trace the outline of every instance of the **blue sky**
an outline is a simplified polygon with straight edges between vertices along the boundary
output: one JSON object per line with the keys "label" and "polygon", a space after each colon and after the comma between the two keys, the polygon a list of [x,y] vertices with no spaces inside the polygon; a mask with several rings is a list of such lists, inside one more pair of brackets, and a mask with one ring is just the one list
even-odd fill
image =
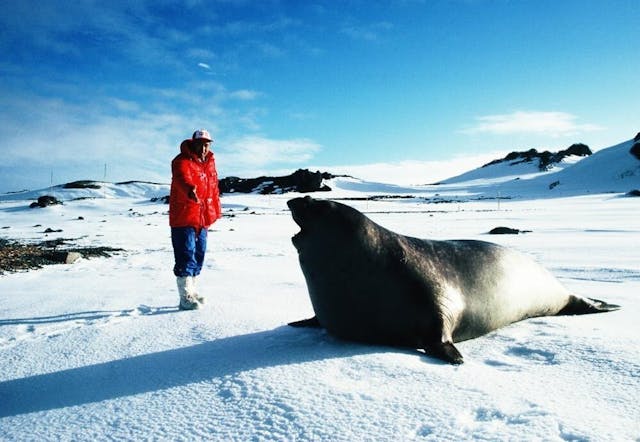
{"label": "blue sky", "polygon": [[142,179],[166,182],[171,178],[169,165],[181,141],[201,126],[212,131],[220,175],[253,176],[257,174],[290,172],[301,166],[367,175],[366,164],[396,174],[394,178],[424,182],[445,178],[444,163],[463,158],[479,160],[507,151],[533,148],[558,150],[580,141],[597,150],[633,137],[640,129],[640,5],[637,0],[541,0],[251,1],[237,0],[135,1],[0,1],[0,152],[0,191],[36,188],[78,179],[103,179],[111,181]]}

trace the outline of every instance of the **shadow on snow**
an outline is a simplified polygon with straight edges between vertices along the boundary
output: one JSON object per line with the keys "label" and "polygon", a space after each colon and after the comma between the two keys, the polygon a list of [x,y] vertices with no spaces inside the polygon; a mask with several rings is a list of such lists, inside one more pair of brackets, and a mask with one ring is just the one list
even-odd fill
{"label": "shadow on snow", "polygon": [[118,317],[156,315],[174,313],[178,311],[177,307],[170,306],[160,307],[153,307],[141,305],[134,309],[114,310],[99,310],[64,314],[58,315],[27,318],[16,318],[0,320],[0,326],[13,325],[37,325],[53,323],[57,323],[79,321],[93,321],[106,318]]}
{"label": "shadow on snow", "polygon": [[224,338],[184,348],[174,349],[97,364],[7,381],[0,383],[0,418],[92,403],[213,380],[227,376],[256,369],[390,351],[419,354],[412,350],[362,345],[333,339],[322,330],[301,330],[283,326],[271,330]]}

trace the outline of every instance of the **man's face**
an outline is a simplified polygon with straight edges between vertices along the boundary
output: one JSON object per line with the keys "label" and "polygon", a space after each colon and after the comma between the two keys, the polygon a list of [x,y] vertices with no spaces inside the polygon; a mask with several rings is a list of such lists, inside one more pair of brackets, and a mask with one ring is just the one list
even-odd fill
{"label": "man's face", "polygon": [[193,141],[192,145],[194,153],[199,156],[204,157],[209,151],[209,147],[210,149],[211,142],[205,140],[199,139]]}

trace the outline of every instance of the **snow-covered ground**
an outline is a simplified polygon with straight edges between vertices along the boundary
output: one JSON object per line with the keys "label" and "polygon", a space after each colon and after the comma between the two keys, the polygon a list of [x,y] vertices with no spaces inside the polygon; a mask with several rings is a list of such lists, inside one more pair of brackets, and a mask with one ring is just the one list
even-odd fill
{"label": "snow-covered ground", "polygon": [[[27,208],[36,193],[0,197],[0,236],[30,241],[45,240],[45,228],[64,230],[47,238],[74,238],[76,244],[120,247],[127,250],[115,256],[0,276],[0,440],[459,440],[640,440],[640,245],[639,198],[623,197],[625,191],[640,187],[640,173],[609,178],[612,193],[603,193],[600,187],[550,199],[548,186],[526,186],[516,192],[489,177],[470,183],[406,188],[343,178],[328,183],[334,191],[312,195],[321,198],[357,198],[372,195],[411,195],[415,198],[341,201],[358,208],[380,224],[402,234],[434,239],[475,238],[501,243],[533,255],[575,293],[622,305],[620,311],[596,315],[538,318],[517,323],[480,338],[456,345],[466,358],[462,366],[452,366],[409,350],[356,344],[335,339],[323,331],[287,328],[286,323],[313,315],[291,236],[299,230],[286,208],[286,201],[298,195],[224,195],[225,217],[211,228],[207,264],[198,282],[209,301],[201,311],[178,312],[166,205],[149,199],[167,194],[167,185],[135,184],[82,191],[51,189],[66,204],[39,209]],[[487,232],[498,225],[532,231],[523,235],[488,236]],[[570,170],[583,161],[559,171],[561,182],[579,183]],[[457,196],[449,202],[433,203],[435,197]],[[496,194],[514,199],[475,199]],[[633,172],[636,164],[621,156]]]}

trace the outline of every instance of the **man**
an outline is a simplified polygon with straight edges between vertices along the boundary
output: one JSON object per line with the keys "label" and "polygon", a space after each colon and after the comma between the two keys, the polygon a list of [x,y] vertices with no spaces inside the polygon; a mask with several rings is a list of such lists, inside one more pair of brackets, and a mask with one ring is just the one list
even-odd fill
{"label": "man", "polygon": [[180,146],[181,153],[172,160],[172,179],[169,203],[169,217],[175,262],[174,268],[180,299],[179,310],[196,310],[205,301],[204,297],[198,294],[195,280],[202,270],[207,244],[208,227],[221,217],[222,211],[219,197],[218,180],[214,157],[210,149],[212,138],[207,130],[201,129],[194,132],[191,139],[184,140]]}

